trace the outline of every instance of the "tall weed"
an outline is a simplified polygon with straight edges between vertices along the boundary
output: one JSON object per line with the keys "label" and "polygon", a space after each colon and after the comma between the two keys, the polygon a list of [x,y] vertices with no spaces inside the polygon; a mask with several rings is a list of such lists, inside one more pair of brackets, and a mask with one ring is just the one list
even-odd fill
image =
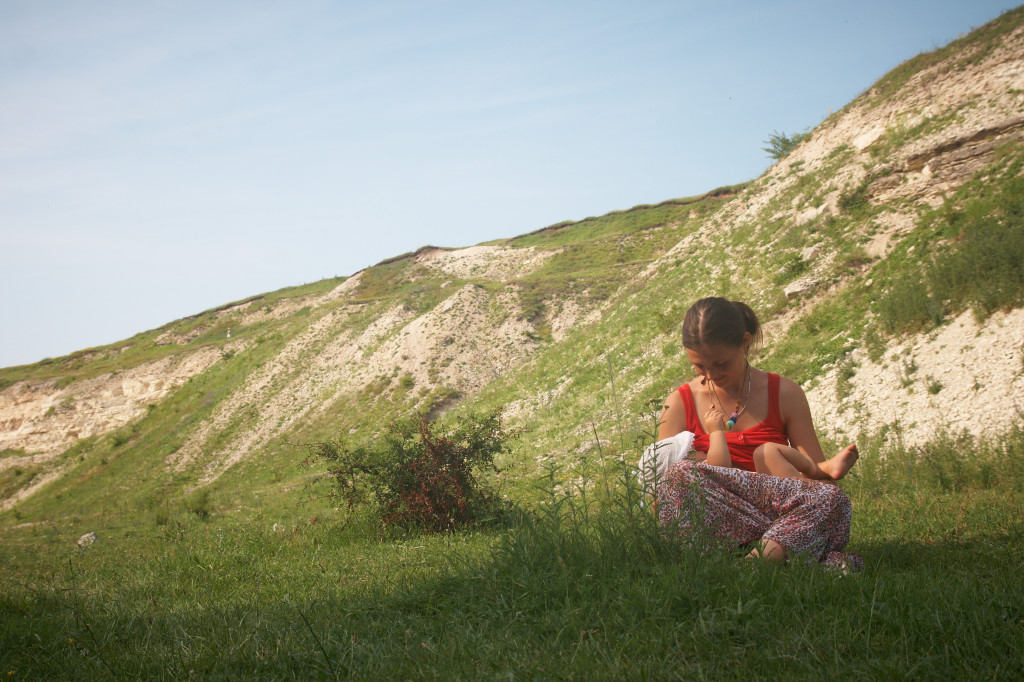
{"label": "tall weed", "polygon": [[863,455],[849,477],[848,490],[873,494],[908,492],[932,493],[953,493],[973,490],[1024,491],[1024,429],[1018,422],[1001,435],[978,438],[963,430],[939,429],[931,439],[920,445],[909,446],[904,444],[899,426],[892,426],[870,435],[862,435],[857,441]]}

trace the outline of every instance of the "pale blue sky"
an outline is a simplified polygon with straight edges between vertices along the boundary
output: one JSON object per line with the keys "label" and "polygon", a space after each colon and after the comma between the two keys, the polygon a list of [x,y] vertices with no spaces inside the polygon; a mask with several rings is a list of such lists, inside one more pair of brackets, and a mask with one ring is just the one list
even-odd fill
{"label": "pale blue sky", "polygon": [[361,269],[423,245],[464,246],[631,206],[699,193],[756,177],[770,164],[761,147],[771,131],[797,132],[816,125],[902,61],[946,43],[1015,6],[1015,2],[944,0],[626,2],[313,2],[95,2],[4,0],[0,3],[0,281],[3,297],[0,366],[21,364],[111,342],[232,300]]}

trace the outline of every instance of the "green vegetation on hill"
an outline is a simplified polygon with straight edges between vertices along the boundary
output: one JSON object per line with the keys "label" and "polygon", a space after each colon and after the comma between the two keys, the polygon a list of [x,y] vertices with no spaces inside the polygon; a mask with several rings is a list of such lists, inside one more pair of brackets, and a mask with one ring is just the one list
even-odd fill
{"label": "green vegetation on hill", "polygon": [[[226,332],[230,327],[237,338],[244,333],[251,337],[260,338],[280,332],[282,327],[291,326],[292,320],[274,320],[272,314],[278,305],[289,300],[312,299],[329,291],[347,279],[342,277],[322,280],[311,284],[290,287],[221,306],[168,324],[156,329],[140,333],[128,340],[104,346],[77,351],[61,358],[48,358],[31,365],[0,368],[0,390],[20,381],[56,381],[59,387],[110,372],[121,371],[164,358],[177,356],[205,347],[220,347],[227,343]],[[268,319],[244,327],[238,315],[229,313],[246,306],[256,312],[263,312]]]}
{"label": "green vegetation on hill", "polygon": [[1024,305],[1024,179],[1020,176],[1024,163],[1024,151],[1018,143],[1005,146],[999,164],[960,188],[940,209],[930,212],[922,218],[919,232],[900,245],[899,256],[893,257],[885,287],[877,297],[876,306],[883,324],[890,333],[929,328],[969,307],[979,319],[984,319],[996,311]]}
{"label": "green vegetation on hill", "polygon": [[[519,247],[531,246],[547,250],[558,250],[542,267],[514,283],[522,292],[522,305],[526,318],[540,323],[552,304],[569,299],[580,299],[589,304],[605,301],[617,291],[622,284],[700,226],[735,194],[736,188],[722,188],[701,197],[671,201],[648,207],[639,207],[576,223],[558,225],[510,240],[508,244]],[[548,339],[550,331],[542,322],[540,337]]]}

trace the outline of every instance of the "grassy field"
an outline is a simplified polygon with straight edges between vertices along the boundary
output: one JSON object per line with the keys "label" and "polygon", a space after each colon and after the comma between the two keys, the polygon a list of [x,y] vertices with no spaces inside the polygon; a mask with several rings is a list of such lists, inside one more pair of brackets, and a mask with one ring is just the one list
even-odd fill
{"label": "grassy field", "polygon": [[[321,489],[303,507],[264,511],[216,510],[215,505],[168,508],[148,524],[116,512],[75,524],[43,524],[8,530],[0,559],[0,672],[6,679],[203,678],[660,679],[795,677],[1019,679],[1024,672],[1024,595],[1019,576],[1024,557],[1024,476],[1024,433],[1018,429],[995,442],[948,436],[913,452],[877,452],[868,441],[862,465],[843,485],[855,505],[851,548],[867,560],[863,573],[840,575],[809,565],[769,566],[725,552],[699,556],[660,535],[648,511],[638,507],[626,473],[576,470],[577,489],[555,492],[556,471],[534,480],[538,495],[494,526],[437,535],[384,531],[365,514],[344,523]],[[73,542],[85,528],[95,528],[101,540],[85,550]]]}

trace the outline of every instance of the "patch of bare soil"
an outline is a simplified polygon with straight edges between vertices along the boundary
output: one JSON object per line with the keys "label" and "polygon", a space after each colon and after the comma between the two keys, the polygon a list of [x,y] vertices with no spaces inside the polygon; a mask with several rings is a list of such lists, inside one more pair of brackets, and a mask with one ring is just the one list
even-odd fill
{"label": "patch of bare soil", "polygon": [[[281,354],[250,379],[242,389],[223,402],[214,416],[202,425],[169,462],[180,469],[192,462],[205,462],[204,481],[211,481],[277,434],[289,428],[311,411],[327,409],[337,400],[346,400],[375,380],[388,382],[385,390],[394,390],[403,377],[411,378],[413,390],[431,390],[443,385],[464,396],[473,394],[490,381],[526,359],[535,344],[527,335],[530,327],[516,315],[517,301],[509,294],[492,295],[480,287],[468,285],[422,316],[403,306],[394,307],[376,319],[369,327],[357,333],[345,329],[344,311],[329,314],[290,344]],[[241,419],[238,435],[224,450],[214,453],[206,448],[209,438]]]}
{"label": "patch of bare soil", "polygon": [[840,367],[833,368],[808,394],[818,431],[840,438],[851,438],[861,431],[873,432],[888,424],[898,425],[905,445],[916,445],[931,439],[944,428],[956,431],[963,429],[978,437],[989,432],[998,424],[1006,425],[1024,411],[1024,311],[1018,309],[1007,313],[997,313],[980,325],[968,311],[932,333],[892,344],[879,362],[873,362],[862,348],[854,351],[851,358],[856,371],[847,389],[837,390]]}
{"label": "patch of bare soil", "polygon": [[417,256],[418,262],[422,265],[443,271],[448,274],[461,279],[485,279],[497,281],[508,281],[525,276],[541,267],[556,251],[541,251],[531,247],[517,248],[481,245],[472,247],[450,250],[436,249],[424,251]]}

